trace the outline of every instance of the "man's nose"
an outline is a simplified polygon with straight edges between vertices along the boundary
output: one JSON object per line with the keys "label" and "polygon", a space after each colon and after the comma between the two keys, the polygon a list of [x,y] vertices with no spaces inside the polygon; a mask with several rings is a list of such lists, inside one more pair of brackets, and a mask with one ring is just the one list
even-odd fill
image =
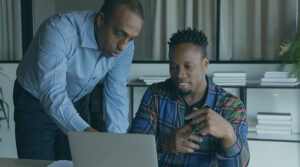
{"label": "man's nose", "polygon": [[184,68],[180,67],[179,67],[177,72],[177,76],[178,78],[182,78],[186,77],[186,72]]}
{"label": "man's nose", "polygon": [[128,43],[126,39],[122,40],[119,41],[117,46],[119,51],[123,51],[125,48],[127,44]]}

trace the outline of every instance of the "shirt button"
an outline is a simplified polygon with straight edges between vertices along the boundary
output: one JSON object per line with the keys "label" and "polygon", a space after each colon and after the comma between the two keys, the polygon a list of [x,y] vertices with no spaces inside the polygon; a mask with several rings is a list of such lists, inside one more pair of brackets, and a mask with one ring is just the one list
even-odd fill
{"label": "shirt button", "polygon": [[96,77],[91,78],[94,80]]}

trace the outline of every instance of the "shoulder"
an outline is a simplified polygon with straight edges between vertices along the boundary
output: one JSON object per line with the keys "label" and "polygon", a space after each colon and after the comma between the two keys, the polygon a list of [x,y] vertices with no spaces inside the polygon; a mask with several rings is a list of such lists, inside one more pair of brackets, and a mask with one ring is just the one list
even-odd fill
{"label": "shoulder", "polygon": [[47,20],[47,24],[53,26],[60,31],[63,35],[68,36],[77,35],[81,33],[81,31],[83,31],[88,24],[92,16],[96,14],[91,11],[73,11],[69,12],[61,13],[55,15],[51,17]]}
{"label": "shoulder", "polygon": [[217,103],[218,105],[222,105],[237,106],[241,104],[242,104],[242,102],[240,98],[234,95],[229,92],[218,86],[216,86]]}
{"label": "shoulder", "polygon": [[240,98],[234,95],[220,87],[216,85],[214,85],[214,90],[216,94],[216,102],[215,107],[216,111],[222,115],[226,120],[232,119],[233,116],[240,116],[245,117],[246,110],[244,105]]}
{"label": "shoulder", "polygon": [[151,90],[152,94],[156,96],[166,96],[171,97],[169,96],[174,96],[176,91],[175,87],[172,82],[171,79],[168,79],[162,82],[156,83],[155,83],[150,86],[149,90]]}
{"label": "shoulder", "polygon": [[215,85],[215,83],[210,80],[209,81],[209,88],[208,90],[210,94],[214,94],[216,97],[217,106],[218,105],[222,105],[230,103],[238,104],[236,103],[242,103],[242,101],[236,96],[227,91],[221,87],[217,85]]}
{"label": "shoulder", "polygon": [[88,17],[89,17],[95,14],[91,11],[71,11],[69,12],[59,13],[49,18],[49,20],[51,23],[51,24],[59,26],[71,26],[71,25],[75,27],[76,26],[83,26],[83,24],[87,21]]}
{"label": "shoulder", "polygon": [[155,103],[163,99],[168,100],[170,100],[174,98],[175,96],[175,92],[171,82],[170,79],[166,80],[167,81],[152,84],[146,91],[143,96],[143,103],[147,104],[151,104],[151,103],[155,102]]}

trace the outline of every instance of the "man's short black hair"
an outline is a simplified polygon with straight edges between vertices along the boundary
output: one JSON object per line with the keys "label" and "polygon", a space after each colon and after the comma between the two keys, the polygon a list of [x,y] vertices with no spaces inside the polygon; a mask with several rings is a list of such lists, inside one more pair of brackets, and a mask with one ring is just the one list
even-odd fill
{"label": "man's short black hair", "polygon": [[127,5],[132,11],[143,19],[144,19],[143,8],[139,0],[105,0],[103,5],[100,10],[104,15],[106,19],[105,19],[106,21],[105,22],[107,23],[113,15],[115,11],[115,9],[122,5]]}
{"label": "man's short black hair", "polygon": [[206,48],[208,44],[207,38],[205,34],[203,32],[196,29],[193,29],[189,27],[187,28],[182,30],[178,30],[176,33],[172,34],[171,38],[170,38],[168,43],[170,48],[174,47],[176,45],[184,43],[192,43],[197,46],[198,46],[202,49],[203,53],[202,57],[204,58],[207,56],[206,49]]}

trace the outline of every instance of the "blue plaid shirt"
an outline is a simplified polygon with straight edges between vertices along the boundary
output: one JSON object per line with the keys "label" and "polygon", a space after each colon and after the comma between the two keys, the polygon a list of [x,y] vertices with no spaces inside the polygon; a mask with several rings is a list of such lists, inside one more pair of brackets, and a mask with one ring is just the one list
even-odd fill
{"label": "blue plaid shirt", "polygon": [[[209,135],[201,136],[204,140],[199,144],[200,149],[191,154],[183,153],[173,153],[165,152],[158,156],[160,166],[178,166],[185,167],[189,166],[206,167],[215,167],[219,166],[226,167],[234,167],[247,166],[249,159],[249,152],[247,139],[248,127],[245,108],[240,99],[227,92],[213,83],[210,80],[205,101],[205,105],[206,105],[218,113],[228,121],[230,122],[237,135],[237,142],[232,147],[225,149],[221,146],[219,139]],[[137,133],[154,134],[157,141],[185,124],[184,117],[186,114],[186,105],[176,86],[175,86],[170,79],[167,81],[155,84],[148,88],[144,95],[137,113],[133,121],[132,127],[130,131],[132,133]],[[198,131],[196,134],[200,135]]]}

